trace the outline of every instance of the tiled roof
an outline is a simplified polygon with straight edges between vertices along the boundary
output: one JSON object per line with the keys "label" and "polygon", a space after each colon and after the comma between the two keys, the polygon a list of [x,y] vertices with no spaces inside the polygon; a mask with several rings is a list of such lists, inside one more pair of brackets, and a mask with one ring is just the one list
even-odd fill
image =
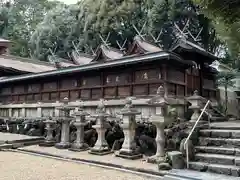
{"label": "tiled roof", "polygon": [[161,48],[157,46],[152,44],[153,43],[148,42],[145,40],[144,40],[139,36],[135,36],[135,37],[134,39],[137,44],[144,50],[148,52],[158,52],[163,50]]}
{"label": "tiled roof", "polygon": [[75,64],[81,65],[90,63],[93,59],[94,58],[89,55],[81,53],[78,53],[75,51],[72,52],[72,57]]}
{"label": "tiled roof", "polygon": [[0,55],[0,67],[10,69],[17,71],[26,72],[37,73],[47,71],[55,70],[56,68],[54,67],[49,63],[44,62],[36,60],[33,60],[25,58],[17,57],[9,55]]}
{"label": "tiled roof", "polygon": [[112,47],[107,46],[103,45],[100,45],[97,50],[96,55],[94,59],[92,61],[96,62],[97,61],[101,58],[101,54],[104,58],[104,60],[111,60],[118,59],[124,56],[124,54],[119,50]]}

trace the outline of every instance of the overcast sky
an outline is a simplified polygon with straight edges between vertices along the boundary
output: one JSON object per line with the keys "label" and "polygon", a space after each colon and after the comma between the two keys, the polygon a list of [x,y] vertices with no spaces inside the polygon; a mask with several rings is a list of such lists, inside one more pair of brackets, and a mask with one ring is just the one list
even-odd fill
{"label": "overcast sky", "polygon": [[79,0],[58,0],[64,2],[66,4],[74,4]]}

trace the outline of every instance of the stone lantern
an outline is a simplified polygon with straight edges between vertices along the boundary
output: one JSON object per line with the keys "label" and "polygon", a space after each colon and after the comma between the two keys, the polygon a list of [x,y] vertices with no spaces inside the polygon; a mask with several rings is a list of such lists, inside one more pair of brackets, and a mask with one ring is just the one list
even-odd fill
{"label": "stone lantern", "polygon": [[77,136],[76,141],[72,144],[70,149],[68,150],[77,151],[84,151],[89,149],[89,148],[88,144],[84,143],[84,127],[86,124],[85,117],[90,114],[84,111],[83,106],[83,102],[81,102],[77,112],[75,114],[76,118],[76,122],[75,120],[74,124],[77,129],[76,134]]}
{"label": "stone lantern", "polygon": [[150,163],[160,163],[165,161],[165,140],[164,129],[166,125],[170,124],[173,120],[174,119],[168,111],[169,102],[168,101],[167,97],[165,97],[165,91],[163,87],[161,86],[160,86],[157,91],[157,95],[148,101],[149,106],[152,106],[152,114],[150,118],[149,119],[156,127],[157,132],[156,137],[156,142],[157,148],[156,153],[155,155],[148,158],[147,161]]}
{"label": "stone lantern", "polygon": [[[59,117],[58,118],[60,119],[58,119],[61,124],[61,141],[59,143],[55,144],[55,147],[61,149],[66,149],[70,147],[69,137],[70,129],[70,122],[75,118],[70,116],[70,111],[75,109],[75,107],[73,107],[69,106],[68,101],[69,103],[68,98],[64,98],[63,105],[59,107],[56,108],[61,112]],[[64,115],[61,115],[62,114]]]}
{"label": "stone lantern", "polygon": [[53,118],[49,117],[50,118],[43,122],[46,124],[47,135],[44,141],[45,142],[40,143],[39,146],[50,147],[50,146],[54,146],[56,142],[54,137],[53,136],[54,125],[56,124],[56,121],[55,121],[51,119]]}
{"label": "stone lantern", "polygon": [[193,123],[195,123],[199,117],[200,116],[200,112],[203,107],[203,102],[204,102],[207,100],[201,96],[198,95],[198,91],[196,90],[195,90],[193,96],[188,97],[187,100],[190,104],[191,102],[191,106],[188,108],[193,110],[193,114],[192,114],[190,122]]}
{"label": "stone lantern", "polygon": [[120,116],[121,114],[123,119],[122,129],[123,127],[124,137],[124,141],[122,147],[119,152],[116,152],[116,156],[129,159],[137,159],[143,157],[141,156],[143,155],[136,151],[135,135],[136,123],[136,118],[135,120],[136,115],[138,115],[142,113],[136,110],[138,109],[133,108],[132,102],[132,98],[127,98],[126,101],[124,108],[119,112]]}
{"label": "stone lantern", "polygon": [[99,103],[97,108],[96,110],[96,114],[92,116],[94,117],[98,120],[97,121],[96,125],[92,126],[96,129],[98,136],[97,141],[94,147],[90,149],[89,153],[91,154],[100,155],[105,155],[111,153],[110,148],[109,150],[107,142],[105,138],[106,126],[106,120],[110,115],[106,113],[104,102],[104,99],[100,99],[100,103]]}

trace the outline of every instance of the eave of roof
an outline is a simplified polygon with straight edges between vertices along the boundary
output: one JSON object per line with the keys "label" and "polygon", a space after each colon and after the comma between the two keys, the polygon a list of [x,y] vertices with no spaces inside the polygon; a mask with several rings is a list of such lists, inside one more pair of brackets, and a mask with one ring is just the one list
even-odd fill
{"label": "eave of roof", "polygon": [[39,73],[29,74],[12,77],[0,80],[0,83],[4,83],[16,81],[23,80],[38,78],[44,77],[46,76],[63,75],[63,74],[79,72],[91,70],[95,69],[99,69],[109,67],[124,65],[134,64],[140,62],[147,62],[151,61],[167,59],[167,60],[172,59],[186,66],[191,66],[194,64],[190,61],[184,61],[182,58],[175,54],[170,52],[164,51],[160,51],[162,52],[147,53],[142,55],[136,56],[125,56],[121,58],[110,61],[102,62],[104,63],[92,63],[80,66],[75,67],[67,68],[51,71]]}
{"label": "eave of roof", "polygon": [[171,49],[172,52],[173,50],[173,52],[179,48],[182,48],[188,51],[193,49],[200,54],[209,58],[213,60],[213,61],[219,59],[218,57],[211,53],[207,51],[203,48],[198,45],[191,42],[187,40],[183,39],[178,39],[176,43],[176,45],[175,43]]}

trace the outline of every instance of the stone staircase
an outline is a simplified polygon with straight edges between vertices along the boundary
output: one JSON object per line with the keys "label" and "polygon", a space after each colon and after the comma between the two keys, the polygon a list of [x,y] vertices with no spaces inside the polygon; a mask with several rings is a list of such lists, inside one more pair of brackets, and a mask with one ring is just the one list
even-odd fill
{"label": "stone staircase", "polygon": [[234,122],[226,121],[224,122],[212,123],[210,128],[205,128],[201,129],[199,133],[200,135],[199,139],[198,146],[195,146],[195,155],[194,160],[189,163],[189,168],[193,170],[197,170],[203,172],[207,172],[205,171],[216,173],[240,177],[240,123]]}

